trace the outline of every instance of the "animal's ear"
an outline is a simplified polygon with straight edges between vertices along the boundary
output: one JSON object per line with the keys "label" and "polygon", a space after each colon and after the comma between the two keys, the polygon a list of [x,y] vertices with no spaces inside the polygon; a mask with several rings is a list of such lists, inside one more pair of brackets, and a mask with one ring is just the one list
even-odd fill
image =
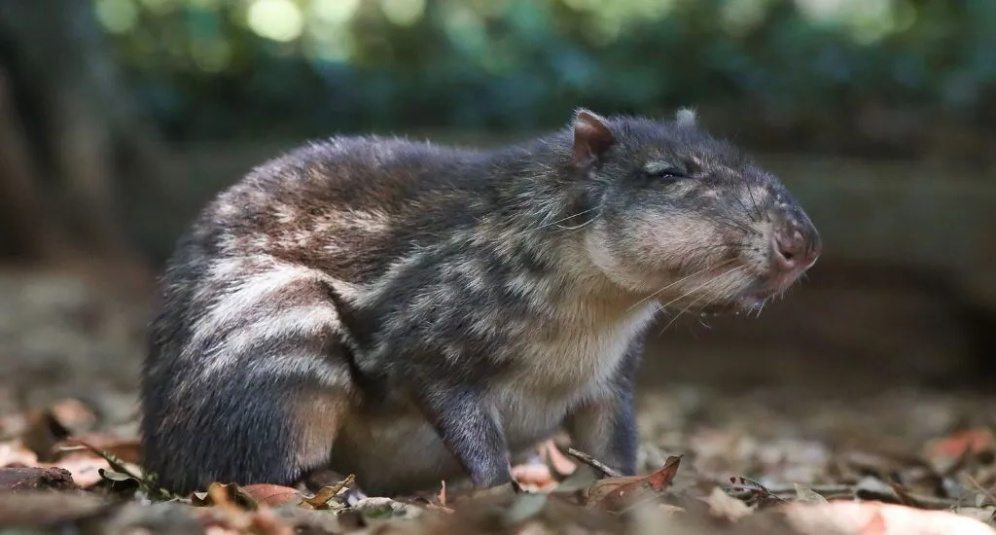
{"label": "animal's ear", "polygon": [[591,165],[599,160],[602,156],[615,142],[615,138],[606,123],[606,119],[588,110],[582,108],[576,112],[574,122],[574,139],[572,161],[576,167],[581,168]]}
{"label": "animal's ear", "polygon": [[696,113],[694,109],[688,108],[681,108],[676,112],[675,121],[678,127],[691,127],[696,126]]}

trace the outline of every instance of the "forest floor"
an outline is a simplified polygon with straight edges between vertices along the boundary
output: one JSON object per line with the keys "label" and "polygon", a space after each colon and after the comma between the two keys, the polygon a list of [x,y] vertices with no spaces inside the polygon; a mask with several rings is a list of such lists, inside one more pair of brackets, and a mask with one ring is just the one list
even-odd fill
{"label": "forest floor", "polygon": [[[562,436],[538,446],[535,459],[514,469],[525,493],[505,488],[477,491],[441,486],[413,496],[357,498],[350,481],[319,488],[216,484],[190,496],[171,496],[142,472],[138,445],[136,387],[147,302],[120,298],[120,294],[149,295],[144,282],[119,279],[115,290],[93,285],[85,277],[39,272],[0,273],[0,515],[0,526],[71,533],[474,533],[479,532],[552,533],[631,532],[636,533],[995,534],[996,515],[996,391],[965,387],[926,389],[903,383],[866,389],[858,396],[800,382],[726,388],[704,381],[666,381],[643,386],[639,400],[640,476],[626,478],[597,471],[597,460],[571,455]],[[823,377],[824,386],[838,378]]]}

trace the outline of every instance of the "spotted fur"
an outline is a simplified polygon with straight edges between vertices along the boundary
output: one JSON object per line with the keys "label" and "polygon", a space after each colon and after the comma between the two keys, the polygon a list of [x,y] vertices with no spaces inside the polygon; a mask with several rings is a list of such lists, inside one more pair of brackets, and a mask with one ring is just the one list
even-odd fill
{"label": "spotted fur", "polygon": [[621,117],[605,119],[582,109],[570,127],[534,141],[493,151],[465,150],[377,137],[336,138],[306,146],[257,168],[210,204],[180,243],[162,280],[143,381],[145,463],[166,487],[184,493],[214,481],[290,483],[312,469],[326,467],[357,474],[362,485],[375,493],[411,490],[466,473],[478,486],[507,482],[510,456],[566,425],[580,445],[627,472],[634,468],[633,380],[643,331],[662,307],[671,311],[760,301],[791,283],[801,270],[773,272],[771,245],[780,228],[806,242],[798,252],[814,259],[819,241],[807,218],[781,184],[732,147],[697,129],[692,112],[682,111],[675,122]]}

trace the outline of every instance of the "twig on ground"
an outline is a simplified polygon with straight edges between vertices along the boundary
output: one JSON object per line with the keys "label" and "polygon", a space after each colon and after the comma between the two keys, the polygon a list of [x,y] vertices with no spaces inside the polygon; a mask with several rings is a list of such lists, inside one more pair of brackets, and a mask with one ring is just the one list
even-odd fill
{"label": "twig on ground", "polygon": [[911,506],[922,509],[941,510],[949,509],[960,505],[960,501],[955,499],[934,497],[914,494],[907,492],[900,493],[896,492],[895,488],[890,488],[891,492],[880,491],[868,489],[859,489],[855,488],[854,496],[862,500],[872,500]]}
{"label": "twig on ground", "polygon": [[615,470],[588,454],[575,449],[571,447],[569,447],[567,452],[570,456],[591,467],[600,473],[605,477],[621,477],[623,474]]}

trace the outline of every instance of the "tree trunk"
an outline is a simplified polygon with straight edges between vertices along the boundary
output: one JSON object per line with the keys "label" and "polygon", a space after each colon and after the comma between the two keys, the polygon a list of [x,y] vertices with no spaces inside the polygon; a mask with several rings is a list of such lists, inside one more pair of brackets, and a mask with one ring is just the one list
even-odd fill
{"label": "tree trunk", "polygon": [[[154,130],[139,118],[109,47],[93,15],[91,3],[74,0],[35,0],[0,3],[0,34],[6,37],[0,44],[0,68],[6,62],[14,91],[9,93],[7,113],[21,120],[5,123],[6,136],[0,139],[0,149],[7,155],[0,163],[0,191],[16,192],[5,204],[17,204],[14,210],[19,223],[3,223],[21,236],[11,240],[11,247],[36,256],[39,252],[23,246],[37,241],[31,220],[51,221],[80,252],[115,257],[131,257],[134,222],[126,216],[137,214],[124,192],[142,192],[145,199],[153,199],[161,209],[168,209],[170,195],[166,187],[163,151]],[[18,152],[16,139],[29,140],[20,157],[8,156]]]}

